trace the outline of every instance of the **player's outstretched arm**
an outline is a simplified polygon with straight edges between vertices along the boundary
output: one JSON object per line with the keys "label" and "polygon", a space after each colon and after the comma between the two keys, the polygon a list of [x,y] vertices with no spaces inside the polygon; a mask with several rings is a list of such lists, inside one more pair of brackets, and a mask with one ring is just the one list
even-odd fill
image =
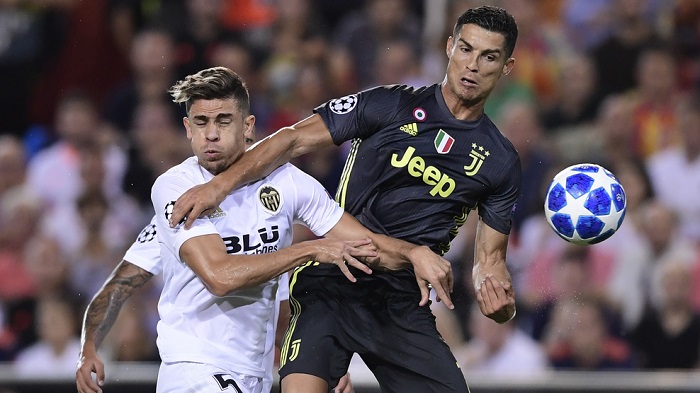
{"label": "player's outstretched arm", "polygon": [[503,323],[513,318],[515,314],[515,300],[511,277],[506,266],[506,255],[508,240],[508,235],[503,234],[490,227],[480,219],[477,227],[475,243],[475,256],[472,277],[477,299],[481,312],[486,316],[499,323]]}
{"label": "player's outstretched arm", "polygon": [[430,298],[430,285],[435,289],[438,300],[443,301],[448,308],[454,308],[450,295],[452,291],[454,282],[451,264],[426,246],[419,246],[405,241],[380,234],[375,234],[366,228],[351,215],[346,212],[338,223],[325,235],[326,237],[346,240],[368,238],[372,240],[372,244],[377,247],[377,258],[366,259],[367,263],[373,268],[391,271],[400,270],[412,265],[416,275],[416,279],[421,291],[421,306],[427,304]]}
{"label": "player's outstretched arm", "polygon": [[[100,393],[105,377],[104,364],[96,352],[105,337],[112,327],[124,302],[137,290],[150,280],[153,274],[123,259],[113,271],[111,275],[89,304],[85,312],[81,335],[81,349],[76,374],[76,382],[79,393]],[[92,373],[96,373],[97,381],[93,380]]]}
{"label": "player's outstretched arm", "polygon": [[259,179],[268,175],[280,166],[286,163],[291,159],[315,150],[321,147],[333,145],[333,141],[327,127],[319,115],[315,114],[289,127],[283,128],[259,142],[247,151],[238,161],[206,183],[193,187],[178,198],[169,221],[172,228],[185,219],[185,229],[190,228],[195,219],[202,215],[211,213],[232,190],[242,185]]}
{"label": "player's outstretched arm", "polygon": [[308,261],[335,264],[343,271],[348,279],[354,282],[355,278],[349,271],[346,263],[370,274],[372,270],[355,258],[376,257],[376,250],[371,245],[371,240],[344,241],[332,239],[320,239],[301,242],[271,253],[252,255],[227,255],[224,243],[220,236],[212,234],[194,237],[185,241],[180,249],[180,257],[197,275],[212,294],[216,296],[224,296],[234,291],[259,285]]}

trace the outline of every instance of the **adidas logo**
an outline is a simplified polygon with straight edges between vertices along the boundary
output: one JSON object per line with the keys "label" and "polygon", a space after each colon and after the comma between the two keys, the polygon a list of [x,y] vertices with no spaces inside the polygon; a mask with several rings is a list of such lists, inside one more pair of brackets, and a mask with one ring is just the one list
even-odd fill
{"label": "adidas logo", "polygon": [[417,128],[417,124],[415,123],[409,123],[411,124],[407,124],[400,127],[400,130],[409,134],[413,136],[416,136],[418,131]]}
{"label": "adidas logo", "polygon": [[218,205],[217,207],[213,213],[209,215],[209,217],[210,219],[222,217],[226,216],[226,214]]}

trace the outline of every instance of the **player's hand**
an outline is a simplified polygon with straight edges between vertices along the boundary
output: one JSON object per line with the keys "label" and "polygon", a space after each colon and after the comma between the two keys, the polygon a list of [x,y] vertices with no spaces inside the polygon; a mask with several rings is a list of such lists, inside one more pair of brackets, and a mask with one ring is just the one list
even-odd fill
{"label": "player's hand", "polygon": [[347,266],[352,266],[368,274],[372,273],[371,268],[357,259],[364,257],[376,257],[377,253],[376,247],[373,246],[371,240],[367,239],[354,241],[345,241],[326,238],[312,241],[316,244],[316,252],[314,258],[315,261],[337,265],[346,277],[352,282],[356,282],[357,280]]}
{"label": "player's hand", "polygon": [[337,386],[333,389],[333,393],[354,393],[354,389],[351,382],[349,373],[346,373],[340,380]]}
{"label": "player's hand", "polygon": [[503,279],[491,274],[487,274],[482,278],[475,280],[475,285],[476,297],[482,314],[499,323],[504,323],[515,317],[515,302],[514,291],[510,279]]}
{"label": "player's hand", "polygon": [[409,258],[413,266],[417,282],[421,292],[420,307],[428,304],[430,297],[430,291],[431,287],[435,290],[438,301],[442,301],[448,309],[455,309],[451,299],[451,294],[453,290],[454,278],[450,262],[435,253],[429,248],[425,246],[415,247],[410,253]]}
{"label": "player's hand", "polygon": [[[78,393],[102,393],[101,385],[103,386],[105,377],[104,368],[104,364],[95,351],[83,351],[78,361],[76,375],[76,383]],[[94,372],[96,375],[96,382],[92,376]]]}
{"label": "player's hand", "polygon": [[201,216],[205,216],[213,213],[217,206],[221,203],[228,193],[227,191],[220,188],[214,178],[208,182],[193,187],[180,196],[174,205],[172,214],[169,220],[170,226],[174,228],[184,220],[184,225],[185,229],[189,229],[195,220]]}

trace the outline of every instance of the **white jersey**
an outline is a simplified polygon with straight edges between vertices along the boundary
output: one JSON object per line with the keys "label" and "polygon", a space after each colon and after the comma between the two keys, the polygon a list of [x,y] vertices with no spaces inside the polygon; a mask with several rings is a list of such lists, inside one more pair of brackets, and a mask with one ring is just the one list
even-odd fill
{"label": "white jersey", "polygon": [[170,229],[168,222],[174,203],[181,194],[192,187],[209,181],[213,176],[198,164],[195,156],[161,175],[153,185],[152,198],[156,215],[156,225],[163,263],[164,288],[158,306],[160,317],[157,342],[162,360],[166,362],[180,362],[184,361],[206,363],[248,375],[265,378],[268,357],[274,351],[276,299],[279,277],[255,287],[238,291],[224,297],[217,297],[211,294],[196,275],[179,257],[180,246],[191,238],[204,235],[217,234],[222,236],[228,254],[255,254],[277,251],[291,244],[293,225],[296,221],[307,226],[317,235],[326,234],[340,219],[344,211],[333,201],[321,184],[289,163],[284,165],[262,180],[249,184],[230,193],[209,217],[197,219],[188,231],[182,225]]}
{"label": "white jersey", "polygon": [[[156,226],[156,218],[154,215],[149,224],[145,226],[136,239],[124,255],[123,259],[145,270],[154,275],[159,275],[162,271],[162,266],[160,254],[160,246],[157,235]],[[280,310],[280,302],[288,300],[289,296],[289,279],[287,274],[284,274],[279,277],[279,284],[277,292],[277,301],[275,306],[274,319],[275,327],[279,318]],[[274,352],[270,351],[266,356],[264,363],[267,375],[263,378],[266,384],[263,387],[263,392],[271,391],[274,380],[273,372],[274,366]]]}

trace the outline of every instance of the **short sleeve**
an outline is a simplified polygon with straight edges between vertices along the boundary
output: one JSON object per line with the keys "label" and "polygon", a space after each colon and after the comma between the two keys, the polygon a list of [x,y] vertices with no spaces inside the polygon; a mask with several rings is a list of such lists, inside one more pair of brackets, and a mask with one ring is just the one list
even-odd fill
{"label": "short sleeve", "polygon": [[174,228],[169,227],[169,219],[172,213],[172,210],[178,197],[196,184],[185,175],[177,172],[166,172],[157,179],[153,185],[151,194],[153,206],[156,213],[156,228],[160,242],[164,245],[169,252],[179,258],[179,249],[185,241],[198,236],[213,234],[218,234],[217,230],[207,217],[196,219],[191,228],[186,231],[182,222]]}
{"label": "short sleeve", "polygon": [[320,115],[328,128],[335,144],[339,145],[348,140],[358,138],[365,139],[382,129],[391,122],[393,116],[396,112],[401,96],[399,85],[377,87],[354,94],[334,99],[329,101],[314,109],[314,112]]}
{"label": "short sleeve", "polygon": [[138,235],[136,239],[126,252],[123,259],[130,263],[139,267],[154,275],[159,275],[162,271],[162,267],[160,253],[160,245],[157,238],[156,217],[154,216],[150,222]]}
{"label": "short sleeve", "polygon": [[312,232],[318,236],[323,236],[333,228],[340,220],[344,212],[342,208],[330,196],[327,191],[317,180],[293,166],[290,165],[291,183],[294,184],[295,192],[294,220],[308,227]]}
{"label": "short sleeve", "polygon": [[499,232],[509,235],[512,224],[512,216],[516,208],[516,202],[520,195],[521,173],[520,158],[516,155],[511,169],[504,172],[505,176],[491,194],[485,200],[479,204],[479,214],[485,224]]}

